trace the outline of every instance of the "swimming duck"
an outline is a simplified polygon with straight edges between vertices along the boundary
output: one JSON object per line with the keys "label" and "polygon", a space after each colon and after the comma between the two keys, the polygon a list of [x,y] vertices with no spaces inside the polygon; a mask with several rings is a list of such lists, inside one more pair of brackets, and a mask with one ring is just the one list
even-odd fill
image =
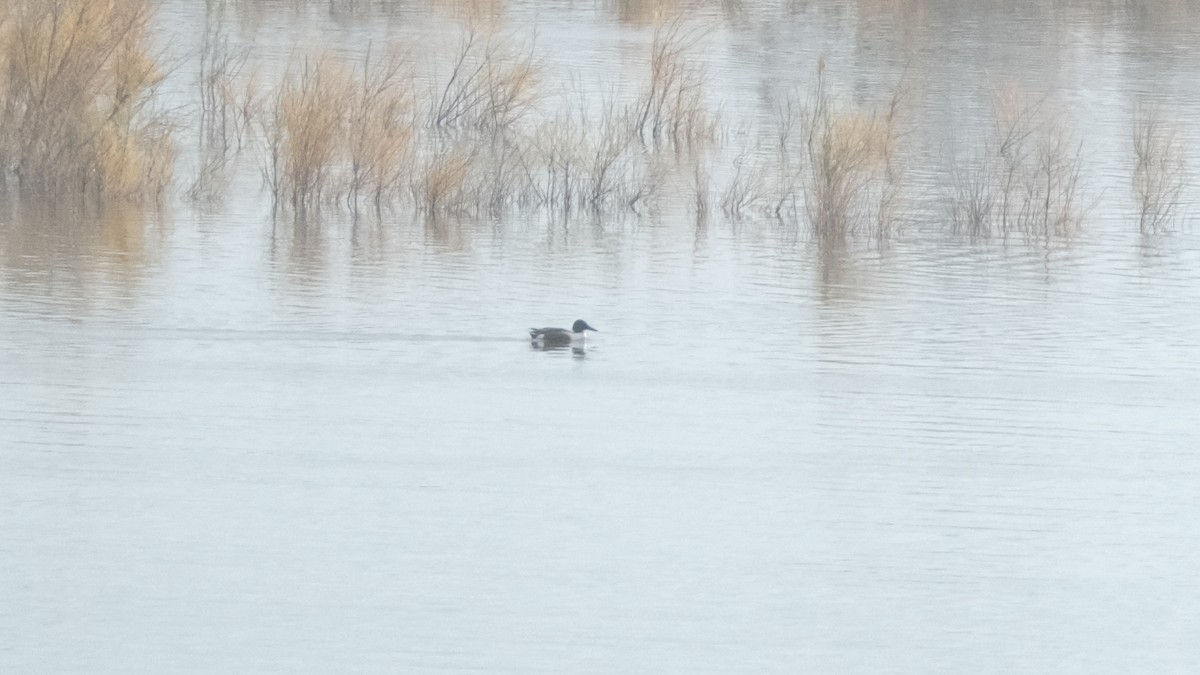
{"label": "swimming duck", "polygon": [[584,341],[584,331],[590,331],[599,332],[585,321],[581,319],[574,322],[570,330],[554,327],[536,328],[530,329],[530,337],[533,342],[540,342],[544,344],[567,344],[573,341]]}

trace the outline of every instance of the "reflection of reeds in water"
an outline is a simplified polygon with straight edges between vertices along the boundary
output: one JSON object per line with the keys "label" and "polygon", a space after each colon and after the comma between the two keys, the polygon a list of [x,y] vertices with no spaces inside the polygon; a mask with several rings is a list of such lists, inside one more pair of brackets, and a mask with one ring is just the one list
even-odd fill
{"label": "reflection of reeds in water", "polygon": [[1132,178],[1132,187],[1138,209],[1138,219],[1139,229],[1143,234],[1159,232],[1168,227],[1178,216],[1186,179],[1185,147],[1176,127],[1164,119],[1158,107],[1142,107],[1136,111],[1132,138],[1135,163]]}
{"label": "reflection of reeds in water", "polygon": [[100,241],[106,251],[117,253],[113,258],[122,264],[133,266],[145,256],[147,242],[145,216],[141,209],[127,204],[117,204],[104,209],[97,220],[100,233]]}
{"label": "reflection of reeds in water", "polygon": [[[471,22],[477,25],[498,25],[503,22],[506,5],[506,0],[428,0],[427,5],[432,10],[458,20]],[[399,9],[404,12],[410,8],[404,3],[391,3],[373,2],[368,4],[369,9],[383,13],[394,13]]]}
{"label": "reflection of reeds in water", "polygon": [[944,198],[947,215],[954,231],[982,237],[1016,234],[1044,240],[1072,235],[1081,224],[1086,211],[1081,146],[1062,114],[1051,111],[1044,101],[1029,101],[1016,85],[1010,85],[997,94],[993,105],[994,129],[992,136],[976,149],[966,166],[957,167],[951,179],[951,187]]}
{"label": "reflection of reeds in water", "polygon": [[174,162],[173,129],[164,116],[153,111],[153,94],[164,77],[149,49],[149,24],[153,8],[146,0],[61,0],[53,3],[36,0],[9,1],[0,14],[0,163],[12,169],[23,191],[48,195],[63,192],[83,194],[101,200],[120,198],[136,200],[159,197],[171,181]]}
{"label": "reflection of reeds in water", "polygon": [[710,169],[703,159],[697,158],[694,164],[691,185],[693,193],[693,206],[698,224],[706,224],[711,209],[710,204],[711,182]]}
{"label": "reflection of reeds in water", "polygon": [[[54,270],[52,287],[61,300],[82,316],[102,308],[96,301],[122,303],[136,297],[116,290],[134,287],[144,279],[148,263],[155,259],[165,241],[159,236],[167,224],[138,204],[121,201],[106,202],[100,210],[90,203],[28,199],[10,203],[0,226],[0,264],[8,270],[26,272],[7,276],[15,284],[46,284],[46,270]],[[91,290],[102,287],[107,290],[98,295]]]}
{"label": "reflection of reeds in water", "polygon": [[426,243],[444,251],[464,251],[469,249],[471,240],[460,219],[451,215],[429,212],[423,218],[424,233]]}
{"label": "reflection of reeds in water", "polygon": [[616,0],[615,5],[618,19],[623,22],[639,25],[653,24],[661,20],[663,16],[676,16],[680,14],[679,0]]}

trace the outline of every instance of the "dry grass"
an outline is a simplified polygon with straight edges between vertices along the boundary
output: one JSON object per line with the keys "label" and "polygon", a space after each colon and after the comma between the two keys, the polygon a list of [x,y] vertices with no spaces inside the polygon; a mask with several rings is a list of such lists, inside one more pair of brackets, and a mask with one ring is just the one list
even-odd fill
{"label": "dry grass", "polygon": [[274,94],[269,116],[263,124],[268,153],[265,174],[276,204],[287,201],[297,213],[320,205],[323,199],[332,197],[329,192],[339,156],[344,146],[343,124],[346,114],[342,104],[355,93],[354,75],[346,65],[327,55],[302,58],[286,75]]}
{"label": "dry grass", "polygon": [[633,145],[626,127],[626,121],[615,114],[611,106],[594,126],[585,115],[580,128],[584,130],[595,129],[595,133],[584,133],[581,139],[581,157],[583,161],[584,179],[581,201],[591,209],[600,210],[611,204],[637,202],[635,196],[628,193],[624,179],[636,170],[632,165]]}
{"label": "dry grass", "polygon": [[505,131],[512,127],[532,109],[539,99],[538,84],[541,69],[531,48],[520,49],[514,45],[512,39],[494,35],[482,35],[474,28],[469,28],[462,38],[450,72],[440,90],[431,114],[432,125],[439,128],[470,128],[491,132]]}
{"label": "dry grass", "polygon": [[[217,14],[202,42],[198,91],[200,167],[187,195],[199,199],[217,199],[228,187],[234,159],[251,138],[261,142],[262,171],[275,203],[302,217],[320,207],[415,207],[433,222],[535,209],[557,218],[579,210],[594,218],[655,209],[661,196],[692,202],[699,223],[718,210],[727,218],[764,217],[806,226],[814,241],[826,246],[858,237],[882,242],[897,228],[905,195],[906,165],[900,146],[905,87],[877,104],[852,103],[838,94],[821,61],[810,89],[789,97],[777,109],[773,125],[723,128],[707,102],[704,70],[697,55],[706,33],[675,18],[657,23],[638,93],[573,99],[560,107],[542,92],[542,68],[532,48],[512,37],[467,26],[440,73],[420,72],[401,50],[368,48],[364,59],[349,60],[330,54],[296,56],[274,89],[261,89],[250,71],[252,53],[231,47]],[[137,200],[165,193],[174,163],[173,129],[153,108],[154,93],[164,75],[146,46],[151,0],[19,0],[0,6],[0,152],[8,179],[28,191],[72,191]],[[1067,235],[1079,227],[1085,212],[1080,146],[1065,119],[1011,86],[995,94],[994,128],[954,176],[944,202],[952,229],[979,237],[1018,233],[1042,239]],[[1184,187],[1183,148],[1174,127],[1148,109],[1135,119],[1133,188],[1144,233],[1164,229],[1176,217]],[[920,2],[880,0],[879,7]]]}
{"label": "dry grass", "polygon": [[633,106],[631,113],[633,130],[643,142],[657,146],[674,146],[685,145],[712,138],[716,127],[715,117],[707,110],[703,84],[705,77],[704,70],[690,54],[699,47],[705,31],[687,28],[681,19],[676,18],[661,24],[655,30],[649,61],[649,76],[643,92]]}
{"label": "dry grass", "polygon": [[734,174],[722,195],[720,206],[722,212],[729,218],[738,219],[743,217],[752,209],[756,209],[768,196],[769,192],[767,188],[766,171],[755,155],[747,151],[744,151],[733,159]]}
{"label": "dry grass", "polygon": [[535,193],[529,170],[529,164],[532,151],[529,143],[524,139],[499,138],[490,145],[489,160],[484,166],[478,188],[480,205],[491,215],[500,216],[514,208],[525,208],[536,205],[533,198]]}
{"label": "dry grass", "polygon": [[[408,59],[396,49],[376,58],[370,51],[356,68],[330,55],[298,57],[274,95],[269,113],[262,122],[265,145],[264,175],[277,204],[290,205],[297,214],[321,204],[343,202],[355,213],[362,204],[369,203],[377,210],[407,200],[427,213],[475,214],[500,211],[529,202],[529,143],[518,124],[537,100],[533,54],[509,50],[507,41],[467,32],[464,37],[450,73],[431,98],[424,99]],[[428,111],[429,117],[423,120],[418,111]]]}
{"label": "dry grass", "polygon": [[0,162],[26,194],[54,195],[63,192],[87,195],[99,200],[160,198],[171,182],[174,164],[173,126],[153,109],[153,96],[164,75],[148,47],[152,6],[145,0],[20,0],[7,5],[0,23]]}
{"label": "dry grass", "polygon": [[800,187],[804,178],[804,165],[803,158],[806,154],[795,147],[800,136],[801,120],[808,118],[796,96],[788,95],[781,106],[776,107],[774,119],[773,138],[777,159],[775,194],[773,212],[776,218],[793,217],[799,212]]}
{"label": "dry grass", "polygon": [[[808,104],[798,111],[798,121],[785,123],[796,131],[779,132],[786,175],[799,175],[804,214],[813,237],[820,243],[839,243],[852,235],[866,235],[875,240],[886,239],[895,225],[902,185],[900,168],[895,160],[904,91],[903,86],[897,86],[887,103],[877,110],[839,105],[832,95],[821,61]],[[787,138],[798,135],[799,152],[787,150]],[[777,210],[794,198],[788,190],[778,197]],[[796,167],[791,157],[803,156],[803,166]]]}
{"label": "dry grass", "polygon": [[1132,186],[1138,209],[1139,230],[1144,234],[1159,232],[1167,228],[1178,216],[1186,181],[1186,148],[1177,127],[1163,118],[1161,111],[1157,107],[1143,106],[1135,114],[1132,138],[1135,163],[1132,178]]}
{"label": "dry grass", "polygon": [[415,130],[413,86],[408,75],[408,61],[403,53],[394,51],[375,62],[368,50],[350,102],[347,120],[347,144],[350,178],[346,192],[351,207],[356,209],[361,198],[367,197],[378,210],[386,202],[400,194],[409,167]]}
{"label": "dry grass", "polygon": [[661,184],[660,176],[655,170],[653,159],[637,141],[631,131],[629,116],[610,97],[593,109],[589,103],[583,101],[574,108],[570,107],[539,126],[528,140],[530,151],[525,156],[531,191],[529,204],[562,212],[584,209],[595,213],[639,209],[654,198]]}
{"label": "dry grass", "polygon": [[243,73],[250,55],[250,49],[231,47],[221,19],[206,23],[200,54],[199,74],[200,108],[199,127],[202,143],[224,152],[241,149],[258,108],[256,79]]}
{"label": "dry grass", "polygon": [[478,152],[473,148],[458,146],[451,146],[430,155],[418,174],[415,193],[418,203],[427,213],[435,215],[439,213],[459,213],[470,210],[471,204],[469,186],[469,182]]}
{"label": "dry grass", "polygon": [[952,180],[943,201],[947,219],[955,232],[976,238],[990,236],[997,209],[996,173],[991,163],[986,161],[973,161],[964,167],[955,167],[952,171]]}
{"label": "dry grass", "polygon": [[184,194],[193,201],[220,202],[231,180],[238,156],[248,140],[253,123],[261,112],[262,103],[256,76],[245,72],[251,53],[248,48],[232,48],[224,28],[223,15],[219,7],[212,10],[213,18],[206,20],[199,58],[198,88],[200,97],[198,118],[199,144],[199,160],[195,175]]}
{"label": "dry grass", "polygon": [[899,220],[905,179],[898,154],[905,87],[899,84],[884,104],[877,106],[841,104],[832,93],[821,61],[810,91],[803,95],[788,95],[775,109],[772,126],[763,133],[744,131],[733,135],[759,141],[740,149],[730,159],[731,173],[721,192],[720,208],[727,218],[736,219],[754,215],[770,215],[782,222],[805,221],[814,240],[823,245],[841,242],[852,236],[866,236],[877,242],[889,237]]}
{"label": "dry grass", "polygon": [[954,231],[981,237],[1019,235],[1044,241],[1072,235],[1081,225],[1086,212],[1081,146],[1063,115],[1050,109],[1044,101],[1030,101],[1014,83],[997,92],[993,105],[994,133],[974,153],[967,166],[957,168],[951,180],[951,189],[945,198],[946,212]]}
{"label": "dry grass", "polygon": [[575,118],[568,114],[542,124],[530,141],[534,151],[531,156],[530,181],[533,186],[536,203],[547,208],[569,212],[575,205],[575,197],[583,181],[579,147],[585,132],[575,123]]}
{"label": "dry grass", "polygon": [[579,122],[580,135],[579,146],[583,172],[583,179],[578,200],[581,204],[594,211],[626,208],[637,211],[639,205],[649,202],[658,191],[659,178],[652,165],[652,160],[634,140],[630,130],[630,120],[610,100],[596,118],[583,113]]}

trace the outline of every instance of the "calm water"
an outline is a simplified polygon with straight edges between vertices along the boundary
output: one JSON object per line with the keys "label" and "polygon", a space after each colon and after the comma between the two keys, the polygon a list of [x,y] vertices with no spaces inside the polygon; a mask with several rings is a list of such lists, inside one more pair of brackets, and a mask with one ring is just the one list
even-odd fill
{"label": "calm water", "polygon": [[[891,3],[722,6],[710,74],[730,114],[761,115],[754,91],[786,82],[787,69],[823,54],[866,93],[906,66],[920,72],[920,109],[947,119],[920,143],[932,153],[981,121],[989,89],[979,72],[1026,73],[1033,84],[1059,92],[1088,132],[1092,181],[1103,195],[1080,236],[1048,245],[949,238],[936,220],[919,220],[887,245],[824,250],[774,221],[696,225],[686,216],[430,223],[401,213],[375,223],[272,224],[253,182],[217,210],[174,205],[159,213],[112,212],[100,218],[8,207],[0,216],[0,665],[1,672],[1196,672],[1200,557],[1200,238],[1188,226],[1147,238],[1128,220],[1123,135],[1137,95],[1169,91],[1182,110],[1200,96],[1195,24],[1074,9],[1055,14],[919,3],[928,13],[900,21]],[[566,8],[529,1],[502,8],[514,27],[538,26],[540,52],[587,71],[647,37],[628,3]],[[267,56],[315,33],[346,45],[452,21],[430,9],[327,17],[323,3],[259,3],[238,26]],[[581,350],[537,351],[523,339],[525,328],[583,318],[601,330]],[[159,20],[180,31],[198,18],[189,3],[167,3]]]}

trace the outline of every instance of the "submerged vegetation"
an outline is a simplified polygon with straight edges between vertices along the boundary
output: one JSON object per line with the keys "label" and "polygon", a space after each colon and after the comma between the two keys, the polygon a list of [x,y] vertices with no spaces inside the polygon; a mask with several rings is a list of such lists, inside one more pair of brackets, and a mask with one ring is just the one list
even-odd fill
{"label": "submerged vegetation", "polygon": [[[902,185],[901,168],[894,161],[904,89],[898,86],[885,106],[878,110],[839,107],[828,92],[823,61],[819,66],[811,102],[802,112],[798,126],[786,121],[780,128],[799,128],[801,156],[806,160],[806,170],[799,171],[805,214],[815,239],[824,242],[840,242],[849,235],[866,233],[878,241],[886,238],[896,222]],[[782,156],[785,168],[791,168],[786,159],[794,154],[784,150]],[[788,140],[781,134],[781,144]]]}
{"label": "submerged vegetation", "polygon": [[1178,218],[1186,180],[1185,149],[1177,126],[1164,118],[1162,112],[1157,107],[1141,107],[1135,114],[1132,137],[1134,160],[1132,184],[1138,210],[1138,223],[1140,231],[1144,234],[1161,232]]}
{"label": "submerged vegetation", "polygon": [[977,237],[1020,235],[1047,240],[1073,234],[1082,223],[1087,207],[1084,192],[1081,147],[1063,114],[1051,110],[1045,101],[1032,101],[1013,83],[995,94],[993,106],[993,134],[974,150],[963,169],[955,172],[951,191],[945,198],[948,220],[955,231]]}
{"label": "submerged vegetation", "polygon": [[[358,54],[296,49],[281,72],[261,73],[251,48],[231,46],[226,14],[249,3],[210,2],[197,66],[195,103],[166,113],[160,92],[169,62],[149,44],[154,11],[150,0],[18,0],[0,8],[0,161],[5,183],[27,198],[72,194],[97,203],[159,201],[171,193],[177,148],[188,148],[192,172],[177,192],[195,201],[219,202],[238,173],[256,165],[276,213],[310,216],[322,210],[383,213],[406,208],[432,216],[481,217],[535,211],[559,217],[576,212],[609,215],[682,207],[693,211],[699,227],[717,213],[728,219],[765,218],[796,227],[822,246],[840,246],[852,238],[883,243],[906,221],[939,215],[953,232],[980,238],[1017,236],[1044,241],[1070,236],[1083,224],[1091,199],[1082,145],[1067,115],[1048,98],[1032,99],[1014,83],[994,94],[991,133],[953,154],[952,167],[909,144],[930,123],[917,112],[905,77],[880,99],[844,95],[822,59],[780,95],[764,96],[769,113],[749,121],[724,119],[719,98],[709,88],[704,54],[712,32],[679,18],[642,19],[648,42],[623,81],[601,94],[556,86],[535,44],[476,20],[469,21],[455,43],[430,58],[415,58],[416,45],[370,44]],[[1177,219],[1186,186],[1184,134],[1149,107],[1134,122],[1132,188],[1141,232],[1158,232]],[[931,197],[914,190],[912,175],[941,171],[946,189]]]}
{"label": "submerged vegetation", "polygon": [[332,192],[333,173],[344,143],[343,132],[346,122],[344,103],[350,99],[354,84],[348,66],[323,53],[315,57],[305,57],[285,74],[262,121],[262,134],[267,150],[265,175],[267,184],[276,200],[287,200],[297,212],[318,205]]}

